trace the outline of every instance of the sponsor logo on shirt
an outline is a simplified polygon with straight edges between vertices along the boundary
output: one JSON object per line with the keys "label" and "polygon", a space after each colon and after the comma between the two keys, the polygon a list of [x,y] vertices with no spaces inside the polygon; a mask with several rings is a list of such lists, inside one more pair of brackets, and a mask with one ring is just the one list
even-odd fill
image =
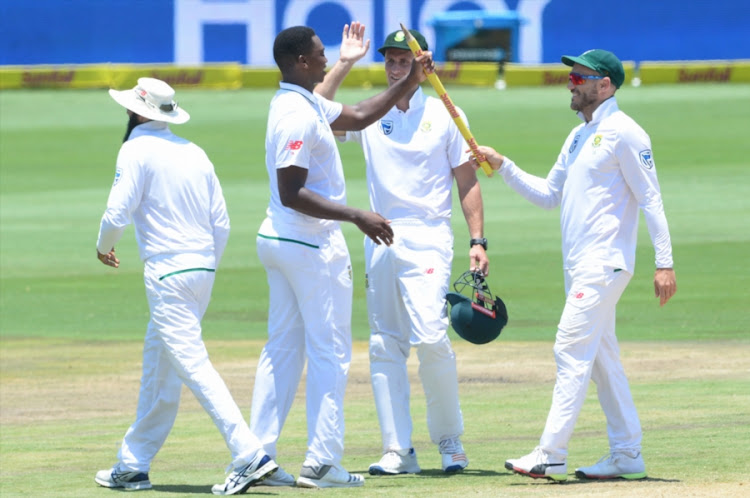
{"label": "sponsor logo on shirt", "polygon": [[641,163],[645,168],[651,170],[654,166],[652,152],[649,148],[640,152],[639,155]]}
{"label": "sponsor logo on shirt", "polygon": [[393,121],[391,120],[381,120],[380,123],[380,127],[381,131],[384,135],[388,135],[392,133],[393,129]]}
{"label": "sponsor logo on shirt", "polygon": [[122,168],[116,168],[116,171],[114,179],[113,186],[117,185],[122,176]]}
{"label": "sponsor logo on shirt", "polygon": [[580,139],[580,135],[576,135],[574,138],[572,143],[569,149],[569,153],[573,153],[573,152],[576,148]]}
{"label": "sponsor logo on shirt", "polygon": [[303,141],[299,140],[290,140],[287,144],[285,148],[285,150],[297,151],[298,150],[302,147],[303,143]]}
{"label": "sponsor logo on shirt", "polygon": [[598,135],[595,135],[591,146],[595,148],[601,146],[602,136],[601,134],[596,134]]}

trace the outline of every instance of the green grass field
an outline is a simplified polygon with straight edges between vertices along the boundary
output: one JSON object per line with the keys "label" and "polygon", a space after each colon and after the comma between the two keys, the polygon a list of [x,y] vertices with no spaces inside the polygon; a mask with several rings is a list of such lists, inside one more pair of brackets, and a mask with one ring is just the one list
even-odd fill
{"label": "green grass field", "polygon": [[[626,88],[618,92],[619,105],[650,133],[672,238],[679,293],[662,309],[652,295],[653,249],[642,221],[636,273],[618,308],[618,336],[645,432],[644,451],[651,479],[637,483],[570,483],[559,487],[510,475],[501,463],[530,451],[539,439],[549,405],[555,372],[551,348],[563,300],[558,211],[544,211],[527,203],[497,178],[480,178],[485,202],[485,232],[490,242],[490,286],[507,304],[511,321],[497,341],[485,347],[470,346],[452,334],[457,351],[470,471],[447,478],[437,471],[439,460],[425,430],[423,398],[415,376],[413,386],[414,440],[424,472],[419,476],[369,479],[363,489],[331,492],[365,496],[469,493],[475,495],[737,496],[750,494],[746,453],[750,412],[749,274],[745,264],[750,246],[750,143],[748,136],[750,85],[697,84]],[[140,263],[131,227],[118,247],[120,269],[105,268],[93,257],[99,221],[105,205],[126,120],[125,112],[103,91],[0,91],[0,496],[100,496],[109,492],[94,485],[93,473],[114,463],[118,443],[134,416],[140,370],[140,346],[148,317]],[[232,223],[232,233],[204,325],[204,334],[213,360],[245,413],[249,413],[252,379],[265,334],[267,291],[265,275],[255,253],[255,234],[264,216],[268,195],[264,155],[265,122],[272,89],[260,91],[178,91],[178,100],[192,115],[190,123],[172,129],[202,146],[212,159],[223,185]],[[478,142],[496,147],[526,170],[545,176],[570,129],[577,124],[566,89],[450,89],[451,98],[465,111]],[[218,433],[188,392],[174,430],[152,468],[154,491],[171,497],[210,493],[210,484],[221,481],[229,456]],[[344,226],[356,276],[353,324],[355,352],[347,401],[347,469],[362,472],[379,456],[380,440],[367,372],[367,321],[364,293],[363,237],[354,226]],[[605,423],[592,389],[571,442],[569,472],[607,453]],[[297,399],[280,444],[279,462],[297,475],[305,447],[304,398]],[[341,145],[350,205],[368,206],[361,150],[354,143]],[[456,203],[454,276],[466,269],[468,233]],[[341,90],[338,100],[353,104],[373,91]],[[264,494],[293,494],[307,491],[261,488]]]}

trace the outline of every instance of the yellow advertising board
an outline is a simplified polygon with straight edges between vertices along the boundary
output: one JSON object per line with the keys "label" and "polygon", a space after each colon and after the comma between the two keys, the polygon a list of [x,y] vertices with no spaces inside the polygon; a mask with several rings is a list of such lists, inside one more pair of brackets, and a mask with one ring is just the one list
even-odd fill
{"label": "yellow advertising board", "polygon": [[659,62],[644,61],[639,64],[639,76],[642,84],[673,83],[687,83],[706,82],[723,83],[750,82],[750,60],[715,60],[713,61],[693,61]]}
{"label": "yellow advertising board", "polygon": [[[506,87],[534,86],[565,86],[568,82],[568,75],[571,68],[561,63],[557,64],[546,64],[536,65],[514,64],[509,63],[505,65],[503,74]],[[631,82],[635,74],[635,62],[631,61],[623,61],[623,67],[625,71],[625,80],[623,84],[627,84]]]}
{"label": "yellow advertising board", "polygon": [[88,88],[115,88],[120,89],[133,87],[139,77],[154,77],[165,81],[174,87],[193,87],[223,89],[236,89],[242,86],[242,67],[238,64],[199,65],[194,67],[161,65],[125,65],[102,64],[96,65],[48,66],[0,66],[0,89],[67,88],[73,89]]}
{"label": "yellow advertising board", "polygon": [[[0,66],[0,89],[65,88],[77,89],[84,88],[112,88],[121,89],[134,86],[138,77],[154,77],[165,81],[174,87],[194,87],[214,89],[259,88],[276,88],[282,76],[277,68],[248,68],[235,63],[222,64],[208,64],[193,66],[109,64],[57,66]],[[447,85],[493,86],[499,76],[497,64],[462,62],[449,62],[435,67],[440,78]],[[341,86],[367,88],[387,85],[383,64],[371,64],[353,68]]]}

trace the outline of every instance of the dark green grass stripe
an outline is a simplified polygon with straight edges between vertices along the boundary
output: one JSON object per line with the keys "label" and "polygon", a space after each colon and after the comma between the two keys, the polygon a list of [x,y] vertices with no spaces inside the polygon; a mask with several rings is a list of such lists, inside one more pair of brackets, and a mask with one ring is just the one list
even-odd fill
{"label": "dark green grass stripe", "polygon": [[305,246],[318,249],[320,246],[311,244],[301,241],[293,239],[278,237],[269,236],[258,233],[257,235],[260,237],[271,240],[276,240],[300,244]]}

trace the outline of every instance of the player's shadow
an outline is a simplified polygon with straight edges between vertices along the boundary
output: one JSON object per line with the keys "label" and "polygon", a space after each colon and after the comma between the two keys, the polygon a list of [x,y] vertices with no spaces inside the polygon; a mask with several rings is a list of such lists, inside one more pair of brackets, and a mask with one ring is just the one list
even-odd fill
{"label": "player's shadow", "polygon": [[[625,479],[581,479],[571,475],[566,481],[558,482],[546,479],[538,479],[524,478],[524,480],[509,484],[512,486],[520,486],[534,484],[534,483],[543,485],[547,484],[552,485],[570,486],[592,484],[597,484],[617,482],[623,483],[630,482],[636,483],[653,482],[676,483],[682,482],[678,479],[670,479],[651,477],[629,481]],[[510,471],[507,475],[514,475]]]}
{"label": "player's shadow", "polygon": [[[154,485],[151,490],[154,492],[164,492],[182,495],[211,495],[212,484],[206,485]],[[263,495],[271,496],[276,495],[268,487],[266,492],[260,491],[258,487],[252,487],[248,489],[248,493],[251,492],[254,496]],[[140,491],[137,495],[140,496]]]}
{"label": "player's shadow", "polygon": [[470,468],[459,472],[451,473],[447,473],[438,469],[430,469],[426,470],[424,469],[416,476],[435,478],[449,478],[458,476],[481,477],[493,477],[502,476],[506,473],[493,470],[489,470]]}

